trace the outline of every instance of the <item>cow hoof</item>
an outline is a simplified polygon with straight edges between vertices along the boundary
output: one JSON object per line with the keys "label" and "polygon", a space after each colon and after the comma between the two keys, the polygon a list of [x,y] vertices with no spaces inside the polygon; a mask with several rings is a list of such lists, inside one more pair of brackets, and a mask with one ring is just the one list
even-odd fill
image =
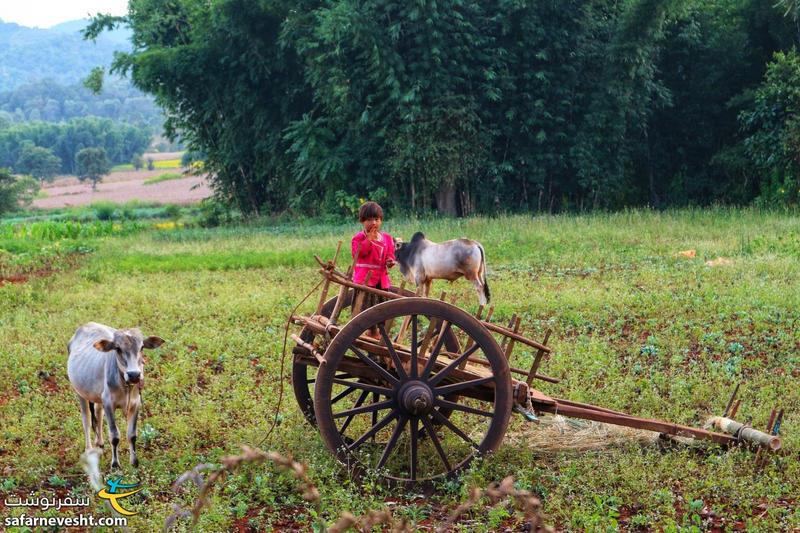
{"label": "cow hoof", "polygon": [[112,461],[111,466],[112,469],[119,469],[121,468],[119,463],[114,461]]}
{"label": "cow hoof", "polygon": [[138,458],[133,458],[130,463],[134,468],[138,468],[139,464]]}

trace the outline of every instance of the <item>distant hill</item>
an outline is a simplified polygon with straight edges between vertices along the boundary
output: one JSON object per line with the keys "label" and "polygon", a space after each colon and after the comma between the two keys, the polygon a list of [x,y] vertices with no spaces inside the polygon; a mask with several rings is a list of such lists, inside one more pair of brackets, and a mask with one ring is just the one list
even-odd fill
{"label": "distant hill", "polygon": [[[80,36],[80,32],[84,29],[89,22],[89,19],[79,19],[58,24],[49,28],[49,30],[71,35],[76,35]],[[129,44],[132,31],[127,28],[117,29],[110,32],[107,31],[103,33],[103,38],[109,41],[123,46],[123,50],[130,48]]]}
{"label": "distant hill", "polygon": [[0,22],[0,92],[12,90],[22,85],[46,79],[52,79],[58,84],[67,86],[77,84],[88,75],[92,68],[99,66],[108,67],[112,60],[114,51],[126,51],[130,49],[129,37],[131,32],[125,29],[101,35],[95,43],[83,40],[79,32],[87,24],[89,20],[77,20],[60,24],[49,29],[30,28],[11,23]]}
{"label": "distant hill", "polygon": [[48,29],[29,28],[0,21],[0,129],[9,124],[33,121],[65,122],[75,118],[90,116],[109,118],[115,121],[141,126],[148,126],[154,131],[160,131],[164,116],[151,97],[134,88],[127,79],[107,76],[101,93],[97,96],[83,86],[82,82],[93,68],[98,66],[109,67],[114,51],[129,51],[131,31],[126,28],[103,33],[95,43],[83,39],[80,32],[89,23],[88,18],[61,23]]}

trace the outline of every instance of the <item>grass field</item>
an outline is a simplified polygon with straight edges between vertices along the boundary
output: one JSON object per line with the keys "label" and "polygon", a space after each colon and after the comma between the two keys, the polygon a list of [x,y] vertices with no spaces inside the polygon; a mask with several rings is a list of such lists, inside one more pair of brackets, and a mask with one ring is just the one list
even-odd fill
{"label": "grass field", "polygon": [[[739,418],[761,428],[775,404],[787,410],[782,430],[785,452],[757,468],[752,450],[699,446],[667,448],[632,440],[584,452],[534,446],[537,429],[515,416],[499,454],[476,463],[458,482],[443,483],[433,494],[408,493],[353,479],[330,456],[295,404],[286,375],[280,426],[262,447],[291,455],[309,465],[309,475],[323,495],[321,517],[297,494],[292,476],[268,465],[250,465],[226,481],[197,526],[201,531],[259,531],[292,526],[308,530],[317,521],[331,522],[344,510],[357,513],[391,504],[394,514],[421,528],[438,523],[467,496],[467,490],[513,474],[519,486],[542,497],[546,522],[564,530],[725,530],[776,531],[800,528],[799,418],[800,406],[800,221],[796,214],[717,209],[659,213],[644,211],[584,216],[474,218],[458,220],[386,220],[384,229],[407,239],[420,228],[434,241],[469,235],[485,244],[497,323],[521,315],[524,333],[538,339],[551,327],[554,356],[542,366],[546,374],[565,378],[560,385],[539,384],[544,393],[699,427],[709,414],[720,414],[735,383],[742,382]],[[7,277],[43,252],[49,265],[23,282],[0,284],[0,476],[2,496],[65,493],[87,496],[91,491],[78,463],[84,444],[78,407],[66,377],[66,344],[77,326],[91,320],[119,327],[139,326],[145,334],[166,338],[165,346],[147,354],[144,406],[140,420],[139,470],[127,466],[127,445],[120,445],[125,480],[138,480],[146,489],[130,499],[139,513],[128,522],[134,531],[156,531],[174,505],[191,503],[198,492],[171,489],[178,475],[200,463],[210,463],[262,440],[276,408],[283,329],[288,313],[318,280],[312,254],[331,257],[339,239],[348,242],[357,225],[283,225],[203,229],[141,226],[48,238],[9,233],[0,239],[0,263]],[[463,531],[486,531],[516,524],[521,516],[504,506],[472,512],[459,527]],[[434,283],[434,289],[458,293],[465,308],[476,309],[471,285]],[[21,510],[0,507],[0,516],[20,514]],[[676,257],[676,253],[696,249],[696,258]],[[107,445],[101,466],[107,471],[111,456]],[[731,260],[715,267],[705,263],[720,257]],[[524,367],[531,355],[523,353],[517,366]]]}
{"label": "grass field", "polygon": [[186,176],[181,173],[163,173],[159,175],[148,179],[144,181],[144,185],[151,185],[165,181],[185,178]]}

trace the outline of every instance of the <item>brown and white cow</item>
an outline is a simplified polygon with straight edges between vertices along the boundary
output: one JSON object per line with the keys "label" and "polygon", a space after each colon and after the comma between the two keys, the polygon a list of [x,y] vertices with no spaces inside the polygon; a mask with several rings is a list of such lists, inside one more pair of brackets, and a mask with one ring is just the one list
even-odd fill
{"label": "brown and white cow", "polygon": [[436,243],[427,239],[423,233],[416,232],[409,243],[395,240],[395,256],[401,272],[408,281],[417,284],[417,294],[429,295],[432,279],[455,280],[463,276],[472,282],[477,292],[480,304],[484,305],[490,301],[490,292],[486,277],[486,264],[484,248],[479,242],[465,238],[449,240],[442,243]]}

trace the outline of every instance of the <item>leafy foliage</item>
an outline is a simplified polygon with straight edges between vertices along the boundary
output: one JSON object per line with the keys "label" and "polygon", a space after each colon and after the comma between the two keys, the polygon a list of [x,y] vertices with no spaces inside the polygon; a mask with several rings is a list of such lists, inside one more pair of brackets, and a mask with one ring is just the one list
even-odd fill
{"label": "leafy foliage", "polygon": [[0,129],[0,165],[13,168],[18,172],[23,172],[17,166],[26,147],[32,143],[36,146],[48,149],[61,160],[60,172],[72,174],[77,174],[75,159],[77,152],[86,147],[102,147],[111,163],[118,164],[130,162],[134,154],[142,154],[149,144],[151,135],[149,130],[114,122],[109,119],[101,119],[93,117],[73,119],[65,123],[51,123],[35,122],[9,126],[5,129]]}
{"label": "leafy foliage", "polygon": [[144,94],[132,87],[129,81],[113,77],[104,81],[100,93],[93,94],[87,87],[79,84],[63,85],[51,78],[34,81],[20,85],[11,90],[0,93],[0,114],[9,123],[20,123],[33,121],[60,122],[88,116],[106,118],[140,127],[159,129],[164,117],[150,96]]}
{"label": "leafy foliage", "polygon": [[26,174],[43,181],[51,181],[59,171],[61,167],[61,160],[53,154],[52,150],[36,146],[30,143],[23,146],[20,156],[14,168],[19,172]]}
{"label": "leafy foliage", "polygon": [[316,2],[222,0],[218,2],[133,0],[125,17],[97,16],[85,32],[91,38],[125,23],[133,30],[133,51],[116,56],[111,72],[129,74],[138,88],[154,95],[167,112],[167,129],[173,136],[181,131],[191,149],[204,153],[217,195],[249,214],[289,209],[311,215],[340,210],[341,197],[361,198],[381,187],[388,191],[387,207],[450,214],[526,210],[542,211],[719,202],[746,203],[756,196],[766,181],[745,146],[736,116],[748,109],[774,51],[789,49],[797,38],[796,18],[782,16],[789,3],[779,9],[758,0],[591,0],[398,2],[390,0]]}
{"label": "leafy foliage", "polygon": [[753,109],[742,114],[742,121],[752,134],[745,140],[746,150],[756,165],[767,177],[767,184],[762,190],[761,200],[767,204],[797,204],[800,199],[800,56],[795,49],[787,53],[778,52],[768,67],[764,82],[756,92]]}
{"label": "leafy foliage", "polygon": [[76,155],[77,172],[78,178],[82,181],[89,179],[92,183],[92,188],[96,189],[97,182],[101,181],[103,176],[109,173],[110,167],[104,148],[90,147],[80,150]]}
{"label": "leafy foliage", "polygon": [[21,204],[29,203],[38,190],[38,183],[30,177],[16,178],[9,173],[7,169],[0,168],[0,215],[17,209]]}

